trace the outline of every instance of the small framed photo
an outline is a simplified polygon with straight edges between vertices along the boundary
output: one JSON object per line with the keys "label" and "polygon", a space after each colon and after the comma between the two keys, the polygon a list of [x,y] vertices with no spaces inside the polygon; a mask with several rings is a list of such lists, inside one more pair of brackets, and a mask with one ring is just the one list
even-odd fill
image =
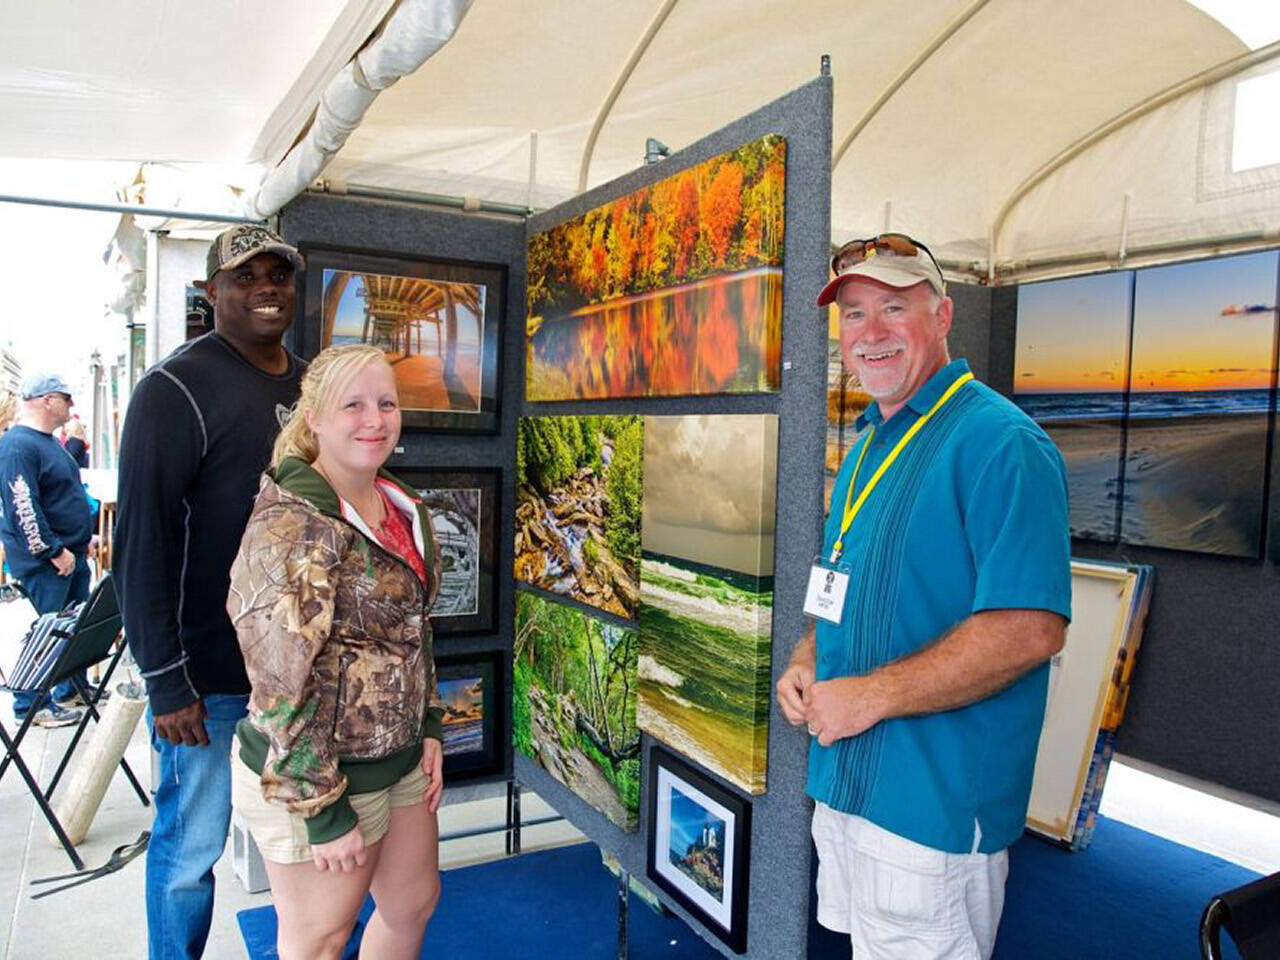
{"label": "small framed photo", "polygon": [[509,696],[505,682],[505,653],[499,650],[473,654],[439,655],[435,658],[439,700],[445,705],[443,723],[444,774],[446,785],[505,774],[506,766],[505,705]]}
{"label": "small framed photo", "polygon": [[647,876],[698,919],[737,954],[746,950],[750,841],[751,804],[657,744],[651,748],[649,760],[649,821]]}
{"label": "small framed photo", "polygon": [[442,552],[443,570],[440,591],[431,612],[432,626],[437,636],[471,633],[490,633],[496,631],[498,606],[496,569],[498,513],[502,474],[501,468],[397,468],[396,475],[417,490],[432,517],[433,530]]}
{"label": "small framed photo", "polygon": [[307,265],[303,295],[303,318],[292,338],[295,350],[307,360],[332,344],[364,343],[382,347],[395,374],[404,428],[444,432],[497,433],[502,335],[507,268],[503,265],[466,262],[342,248],[301,245]]}

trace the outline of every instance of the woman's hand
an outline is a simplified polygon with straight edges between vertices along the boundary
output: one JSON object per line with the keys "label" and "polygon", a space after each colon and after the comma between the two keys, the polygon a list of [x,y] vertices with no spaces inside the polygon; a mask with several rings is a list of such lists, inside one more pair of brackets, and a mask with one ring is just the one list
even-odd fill
{"label": "woman's hand", "polygon": [[367,854],[362,834],[358,826],[353,828],[347,833],[332,841],[312,845],[313,861],[318,871],[351,872],[366,864]]}
{"label": "woman's hand", "polygon": [[423,798],[427,805],[429,813],[436,813],[441,802],[443,786],[443,750],[441,741],[429,737],[423,739],[423,751],[421,763],[423,771],[430,779],[430,786],[424,791]]}

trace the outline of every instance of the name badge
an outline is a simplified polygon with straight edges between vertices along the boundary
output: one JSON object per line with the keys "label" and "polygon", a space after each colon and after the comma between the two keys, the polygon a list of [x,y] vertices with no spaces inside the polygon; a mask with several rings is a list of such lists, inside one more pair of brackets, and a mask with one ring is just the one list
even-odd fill
{"label": "name badge", "polygon": [[848,572],[818,561],[813,564],[809,578],[804,611],[808,615],[837,625],[841,622],[845,599],[850,577]]}

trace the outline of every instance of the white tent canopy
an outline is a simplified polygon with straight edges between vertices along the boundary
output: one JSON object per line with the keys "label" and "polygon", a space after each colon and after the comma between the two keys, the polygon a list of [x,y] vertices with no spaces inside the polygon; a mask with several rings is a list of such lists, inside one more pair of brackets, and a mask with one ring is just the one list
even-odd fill
{"label": "white tent canopy", "polygon": [[[1046,271],[1089,268],[1129,255],[1162,256],[1280,240],[1280,156],[1241,170],[1237,105],[1263,97],[1280,62],[1279,30],[1244,39],[1186,0],[933,0],[905,5],[843,0],[793,0],[787,4],[720,0],[473,0],[452,38],[411,74],[361,104],[368,109],[321,175],[336,190],[347,183],[543,208],[638,166],[647,136],[680,148],[817,75],[822,54],[830,54],[834,87],[833,240],[894,228],[921,237],[958,272],[995,276],[1003,281]],[[70,0],[4,1],[0,51],[0,155],[242,165],[250,186],[273,170],[308,129],[322,92],[397,5],[393,0],[206,0],[134,0],[128,11]],[[466,8],[456,0],[411,0],[446,12]]]}

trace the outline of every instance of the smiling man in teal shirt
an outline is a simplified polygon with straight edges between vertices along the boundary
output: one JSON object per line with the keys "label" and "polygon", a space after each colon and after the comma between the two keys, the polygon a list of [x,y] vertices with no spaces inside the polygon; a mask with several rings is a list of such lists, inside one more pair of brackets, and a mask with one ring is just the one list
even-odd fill
{"label": "smiling man in teal shirt", "polygon": [[950,361],[947,344],[953,308],[936,262],[923,245],[898,233],[849,244],[836,259],[837,275],[818,299],[839,306],[842,356],[874,401],[859,424],[864,432],[839,471],[824,535],[823,562],[849,578],[837,624],[822,619],[798,646],[777,687],[780,708],[791,724],[805,724],[811,734],[807,791],[815,801],[813,832],[819,856],[818,919],[826,927],[850,934],[854,958],[989,958],[1003,903],[1008,845],[1022,832],[1045,704],[1049,658],[1062,647],[1071,610],[1066,477],[1061,456],[1042,431],[1008,400],[973,379],[964,360]]}

